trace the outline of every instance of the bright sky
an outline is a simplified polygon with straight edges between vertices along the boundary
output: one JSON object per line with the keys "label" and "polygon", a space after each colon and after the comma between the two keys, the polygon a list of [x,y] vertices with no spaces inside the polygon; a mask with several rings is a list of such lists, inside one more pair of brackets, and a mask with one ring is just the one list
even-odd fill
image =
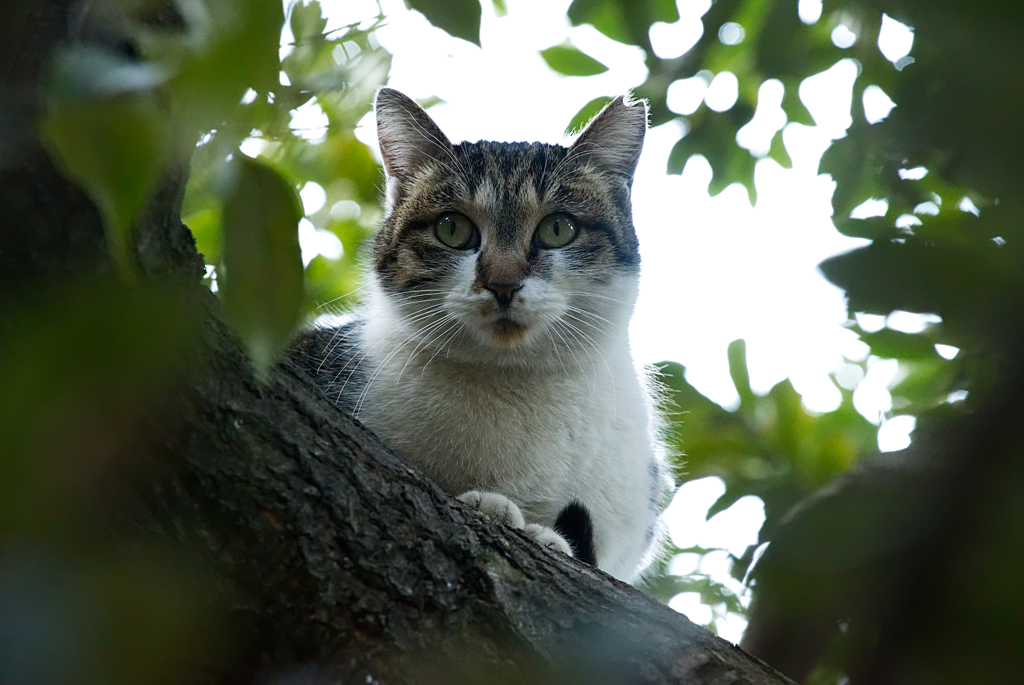
{"label": "bright sky", "polygon": [[[681,132],[672,124],[650,130],[634,184],[634,215],[643,261],[641,296],[631,330],[635,355],[645,364],[669,359],[686,365],[688,380],[705,395],[729,408],[739,400],[728,374],[726,347],[731,340],[745,338],[754,392],[765,392],[788,376],[810,410],[827,411],[837,407],[841,396],[828,376],[848,360],[863,361],[868,348],[841,325],[847,320],[843,293],[820,276],[816,267],[823,259],[864,243],[838,234],[830,220],[833,181],[817,174],[818,160],[831,139],[841,136],[850,123],[851,90],[858,66],[845,59],[826,72],[803,82],[799,94],[818,125],[786,124],[781,108],[782,83],[770,82],[761,87],[755,122],[741,131],[740,142],[750,149],[765,149],[775,131],[784,126],[783,139],[794,163],[787,171],[768,158],[758,162],[754,178],[759,200],[752,208],[745,189],[735,184],[713,199],[706,193],[712,170],[703,158],[692,158],[678,177],[665,174],[667,155]],[[508,16],[496,18],[491,1],[483,1],[481,47],[453,38],[395,0],[381,0],[390,23],[376,33],[382,45],[394,56],[389,84],[414,98],[444,100],[429,113],[453,141],[484,139],[563,142],[563,128],[583,105],[596,97],[621,94],[646,80],[642,50],[616,43],[589,27],[570,28],[564,15],[571,0],[508,0]],[[707,522],[706,512],[725,487],[717,478],[684,485],[669,516],[673,539],[680,546],[718,547],[740,553],[756,536],[764,517],[758,498],[747,498]],[[669,105],[680,114],[691,113],[702,101],[715,110],[728,109],[736,99],[734,76],[679,81],[669,90]],[[662,58],[680,55],[701,36],[700,17],[710,5],[709,0],[679,0],[680,22],[651,27],[652,43]],[[871,363],[854,396],[858,410],[875,423],[892,407],[887,388],[896,372],[895,362]],[[538,52],[566,40],[610,67],[606,73],[588,78],[562,77],[549,69]],[[329,19],[328,30],[377,14],[374,0],[321,0]],[[909,30],[886,17],[879,46],[889,60],[905,59],[914,38]],[[910,417],[894,417],[879,434],[886,449],[904,447],[914,423]],[[671,605],[705,624],[712,609],[700,605],[698,598],[680,594]],[[726,553],[705,557],[700,570],[742,589],[729,577]],[[869,117],[883,119],[893,103],[877,88],[864,101]],[[717,626],[722,636],[736,641],[744,628],[738,617],[728,617]],[[807,22],[816,21],[821,12],[821,0],[799,0],[799,14]],[[298,129],[314,129],[319,113],[309,108],[292,123]],[[832,33],[837,47],[849,47],[857,37],[842,25]],[[363,121],[357,135],[376,149],[372,115]],[[743,28],[734,26],[720,38],[734,43],[743,39]],[[693,572],[699,559],[675,561],[679,573]],[[913,330],[922,321],[904,317],[902,325]],[[861,321],[865,327],[882,327],[884,321]]]}

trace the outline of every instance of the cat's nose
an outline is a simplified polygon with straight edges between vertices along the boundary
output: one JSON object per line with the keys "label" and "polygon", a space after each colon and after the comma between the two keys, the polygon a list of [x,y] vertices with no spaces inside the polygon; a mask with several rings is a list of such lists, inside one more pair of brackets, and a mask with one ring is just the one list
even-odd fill
{"label": "cat's nose", "polygon": [[523,288],[523,283],[519,281],[491,281],[486,284],[485,288],[493,293],[498,303],[502,307],[508,307],[511,303],[515,294]]}

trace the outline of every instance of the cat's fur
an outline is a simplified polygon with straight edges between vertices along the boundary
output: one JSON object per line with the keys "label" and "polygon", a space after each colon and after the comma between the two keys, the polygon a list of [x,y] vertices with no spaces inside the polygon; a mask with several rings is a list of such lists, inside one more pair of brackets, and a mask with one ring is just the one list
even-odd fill
{"label": "cat's fur", "polygon": [[[639,254],[631,217],[630,190],[646,127],[646,104],[619,98],[608,105],[570,146],[484,142],[452,145],[424,110],[406,96],[385,87],[376,96],[377,127],[387,176],[384,223],[376,238],[367,296],[360,320],[340,329],[311,331],[303,346],[318,353],[310,365],[320,385],[400,455],[418,466],[446,490],[504,522],[525,529],[542,544],[581,556],[621,579],[635,581],[659,532],[657,519],[667,486],[650,395],[629,351],[628,328],[638,290]],[[450,211],[466,216],[477,228],[475,243],[459,250],[441,243],[434,225]],[[546,249],[533,234],[543,218],[557,212],[570,216],[577,229],[575,240],[563,247]]]}

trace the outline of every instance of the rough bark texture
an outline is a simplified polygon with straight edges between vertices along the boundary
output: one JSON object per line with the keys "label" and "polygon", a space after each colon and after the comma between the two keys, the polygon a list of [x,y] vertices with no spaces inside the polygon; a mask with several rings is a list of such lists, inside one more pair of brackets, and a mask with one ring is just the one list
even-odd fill
{"label": "rough bark texture", "polygon": [[[134,455],[130,491],[120,492],[114,512],[119,532],[146,529],[183,546],[215,572],[217,590],[211,604],[230,608],[231,647],[209,658],[199,678],[211,682],[377,682],[782,683],[784,677],[640,592],[576,561],[545,551],[519,533],[497,525],[449,497],[389,451],[363,427],[336,409],[293,364],[284,361],[264,386],[256,385],[241,351],[217,316],[216,302],[197,280],[201,265],[189,233],[177,217],[183,175],[170,174],[138,227],[137,250],[144,274],[162,283],[182,283],[200,314],[201,342],[177,391],[156,417],[148,417],[148,437]],[[85,195],[61,177],[36,139],[34,125],[40,68],[52,47],[66,38],[68,4],[54,2],[25,15],[2,53],[4,143],[11,141],[0,160],[0,194],[6,211],[0,237],[0,269],[5,297],[16,297],[59,275],[108,272],[99,217]]]}

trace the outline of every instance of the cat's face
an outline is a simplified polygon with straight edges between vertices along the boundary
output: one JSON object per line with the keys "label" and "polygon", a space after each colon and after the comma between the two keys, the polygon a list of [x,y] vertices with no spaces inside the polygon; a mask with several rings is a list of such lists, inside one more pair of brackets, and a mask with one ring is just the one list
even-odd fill
{"label": "cat's face", "polygon": [[471,361],[508,364],[579,363],[614,330],[624,334],[635,301],[639,259],[629,200],[631,182],[647,124],[644,104],[627,105],[617,99],[598,115],[570,148],[536,143],[451,143],[419,106],[399,92],[384,88],[378,93],[376,109],[381,148],[388,176],[384,224],[375,241],[374,269],[379,295],[401,317],[403,333],[427,353]]}

